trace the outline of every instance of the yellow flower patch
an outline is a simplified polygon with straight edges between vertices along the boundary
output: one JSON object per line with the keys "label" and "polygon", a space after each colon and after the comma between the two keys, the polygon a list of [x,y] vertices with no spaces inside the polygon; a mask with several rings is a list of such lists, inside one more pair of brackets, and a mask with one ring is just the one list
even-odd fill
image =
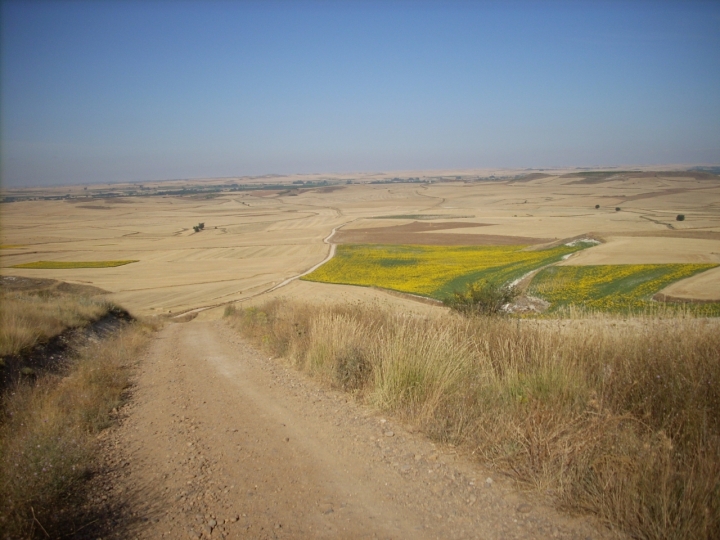
{"label": "yellow flower patch", "polygon": [[[528,292],[552,302],[552,309],[568,305],[582,306],[591,310],[608,311],[642,311],[657,303],[651,301],[652,296],[671,283],[718,266],[714,264],[650,264],[642,265],[555,266],[543,269],[535,276]],[[706,304],[702,306],[690,306],[692,311],[702,310],[710,312],[718,311],[719,306]]]}
{"label": "yellow flower patch", "polygon": [[499,284],[507,283],[522,276],[530,271],[562,259],[565,255],[583,249],[589,245],[580,243],[572,246],[565,245],[545,250],[524,250],[525,246],[437,246],[415,245],[374,245],[354,244],[338,245],[335,258],[302,279],[320,282],[380,287],[437,298],[444,298],[454,290],[462,289],[466,283],[484,280]]}

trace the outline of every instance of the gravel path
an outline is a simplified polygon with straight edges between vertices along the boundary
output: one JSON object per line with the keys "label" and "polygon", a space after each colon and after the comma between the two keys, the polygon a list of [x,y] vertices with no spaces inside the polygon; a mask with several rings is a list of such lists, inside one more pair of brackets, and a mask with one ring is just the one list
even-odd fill
{"label": "gravel path", "polygon": [[92,504],[104,510],[104,516],[86,531],[107,538],[382,538],[411,539],[612,538],[611,533],[590,519],[563,516],[534,496],[517,492],[508,480],[461,457],[452,448],[437,446],[421,435],[356,403],[345,394],[329,390],[247,345],[224,321],[194,321],[182,324],[168,324],[155,339],[145,358],[141,360],[131,400],[119,413],[121,422],[102,436],[103,466],[92,482]]}

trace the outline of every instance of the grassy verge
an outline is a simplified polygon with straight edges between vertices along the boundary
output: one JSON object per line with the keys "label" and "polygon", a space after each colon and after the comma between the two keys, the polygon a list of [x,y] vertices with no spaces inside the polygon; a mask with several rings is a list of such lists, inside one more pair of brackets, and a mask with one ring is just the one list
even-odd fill
{"label": "grassy verge", "polygon": [[61,287],[59,282],[47,280],[37,280],[37,285],[27,289],[12,289],[4,285],[0,290],[0,356],[16,354],[56,335],[69,328],[83,326],[107,313],[112,305],[96,294],[97,289],[87,288],[88,292],[81,290],[80,294],[72,289],[69,293]]}
{"label": "grassy verge", "polygon": [[708,320],[639,318],[622,322],[615,318],[531,321],[456,317],[423,319],[363,306],[320,307],[277,301],[245,311],[226,310],[229,319],[241,332],[278,355],[287,357],[299,368],[356,395],[362,401],[405,418],[439,440],[452,443],[514,475],[518,479],[553,495],[560,506],[594,513],[638,538],[720,538],[720,332],[716,323]]}
{"label": "grassy verge", "polygon": [[102,342],[91,344],[79,351],[66,374],[62,376],[45,375],[32,384],[22,384],[4,396],[0,432],[0,528],[13,538],[53,537],[58,538],[73,532],[67,528],[82,498],[82,485],[93,464],[97,432],[111,424],[112,410],[120,404],[129,379],[130,371],[140,349],[147,340],[150,329],[134,322]]}
{"label": "grassy verge", "polygon": [[107,261],[38,261],[11,266],[11,268],[34,269],[66,269],[89,268],[102,268],[115,267],[137,262],[137,260],[109,260]]}

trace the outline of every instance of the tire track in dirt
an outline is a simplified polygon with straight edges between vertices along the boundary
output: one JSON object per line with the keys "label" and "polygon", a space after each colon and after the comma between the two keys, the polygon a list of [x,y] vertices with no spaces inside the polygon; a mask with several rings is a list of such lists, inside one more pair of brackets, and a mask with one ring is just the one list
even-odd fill
{"label": "tire track in dirt", "polygon": [[590,520],[565,517],[531,496],[519,494],[501,477],[461,458],[452,448],[440,448],[421,436],[355,403],[345,394],[326,389],[248,346],[222,321],[195,321],[184,324],[168,324],[157,336],[140,365],[131,401],[121,410],[122,422],[104,438],[106,471],[100,475],[98,489],[117,511],[96,527],[104,538],[485,538],[608,538],[613,536]]}

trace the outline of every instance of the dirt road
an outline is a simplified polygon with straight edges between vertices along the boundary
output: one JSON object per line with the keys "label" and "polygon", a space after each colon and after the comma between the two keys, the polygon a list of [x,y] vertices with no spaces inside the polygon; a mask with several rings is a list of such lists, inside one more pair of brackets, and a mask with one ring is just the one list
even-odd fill
{"label": "dirt road", "polygon": [[427,438],[353,402],[347,395],[327,389],[249,347],[223,320],[169,324],[158,334],[140,366],[131,400],[120,412],[121,422],[103,435],[104,469],[93,482],[94,502],[108,509],[106,517],[93,526],[106,537],[131,538],[413,538],[609,538],[613,535],[590,520],[563,516],[532,497],[515,491],[507,480],[458,456],[452,449],[434,445]]}

